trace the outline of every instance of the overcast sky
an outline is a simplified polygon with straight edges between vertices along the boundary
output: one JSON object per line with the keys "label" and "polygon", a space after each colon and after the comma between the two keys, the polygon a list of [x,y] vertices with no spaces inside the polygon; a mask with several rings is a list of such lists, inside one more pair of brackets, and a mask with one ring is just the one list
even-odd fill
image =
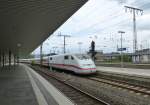
{"label": "overcast sky", "polygon": [[[103,50],[103,52],[116,52],[117,46],[120,47],[120,34],[118,34],[118,30],[125,31],[125,34],[123,34],[123,47],[127,47],[129,52],[132,52],[133,48],[133,16],[130,10],[125,11],[124,5],[125,6],[130,6],[139,8],[144,10],[142,17],[140,13],[136,15],[137,23],[137,27],[138,47],[139,49],[144,48],[149,48],[150,46],[150,0],[90,0],[79,10],[67,21],[46,40],[43,45],[43,49],[44,53],[48,53],[53,50],[59,51],[61,53],[63,50],[63,38],[56,35],[60,34],[60,33],[64,35],[69,35],[72,37],[66,38],[66,44],[67,42],[66,49],[68,53],[74,52],[72,53],[83,52],[88,51],[90,46],[91,41],[94,40],[96,43],[96,50]],[[35,54],[39,53],[39,48],[37,48],[34,52]],[[78,44],[80,42],[83,44]]]}

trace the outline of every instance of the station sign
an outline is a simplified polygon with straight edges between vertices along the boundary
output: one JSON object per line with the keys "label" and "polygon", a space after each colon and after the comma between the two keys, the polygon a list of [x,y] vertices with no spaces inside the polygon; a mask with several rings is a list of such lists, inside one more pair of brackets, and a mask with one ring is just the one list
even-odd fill
{"label": "station sign", "polygon": [[117,51],[126,51],[127,48],[118,48]]}

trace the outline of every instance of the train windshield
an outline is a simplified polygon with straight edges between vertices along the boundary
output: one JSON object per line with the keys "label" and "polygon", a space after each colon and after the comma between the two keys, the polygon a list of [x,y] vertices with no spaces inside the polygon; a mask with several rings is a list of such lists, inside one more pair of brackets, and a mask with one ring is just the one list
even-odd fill
{"label": "train windshield", "polygon": [[74,56],[78,57],[77,58],[81,60],[85,59],[89,59],[91,58],[87,55],[84,54],[80,55],[82,54],[78,54]]}

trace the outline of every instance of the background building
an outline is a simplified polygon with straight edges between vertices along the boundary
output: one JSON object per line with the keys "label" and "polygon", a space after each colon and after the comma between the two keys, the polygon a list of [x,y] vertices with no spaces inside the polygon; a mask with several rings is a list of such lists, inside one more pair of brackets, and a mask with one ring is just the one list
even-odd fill
{"label": "background building", "polygon": [[136,54],[133,54],[132,59],[133,63],[150,63],[150,49],[142,49],[144,50],[139,50],[134,53]]}

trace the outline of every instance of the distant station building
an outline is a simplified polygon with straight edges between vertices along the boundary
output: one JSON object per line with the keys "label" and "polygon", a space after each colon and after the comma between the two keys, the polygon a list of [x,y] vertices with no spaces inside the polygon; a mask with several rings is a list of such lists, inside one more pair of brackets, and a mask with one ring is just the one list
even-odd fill
{"label": "distant station building", "polygon": [[[94,51],[96,52],[95,57],[95,61],[100,62],[117,62],[118,61],[119,63],[120,59],[121,56],[119,52],[105,53],[102,52],[104,51],[98,50]],[[123,54],[124,58],[124,61],[127,62],[131,62],[132,56],[132,54],[130,53],[125,53]],[[91,55],[91,52],[88,52],[89,55]]]}
{"label": "distant station building", "polygon": [[139,50],[134,53],[136,54],[133,54],[132,59],[133,63],[150,63],[150,49],[142,49],[144,50]]}
{"label": "distant station building", "polygon": [[104,61],[110,61],[118,59],[118,58],[120,55],[121,54],[116,52],[108,53],[104,53],[101,51],[97,51],[96,55],[95,56],[97,61],[103,62]]}
{"label": "distant station building", "polygon": [[120,53],[114,52],[110,53],[105,53],[104,56],[104,61],[113,61],[118,60],[118,58],[120,55]]}

